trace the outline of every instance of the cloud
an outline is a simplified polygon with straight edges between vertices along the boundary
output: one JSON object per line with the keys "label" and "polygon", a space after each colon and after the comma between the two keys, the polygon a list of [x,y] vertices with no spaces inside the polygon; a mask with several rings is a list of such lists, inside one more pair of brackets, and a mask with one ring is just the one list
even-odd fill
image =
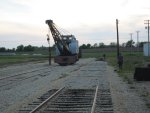
{"label": "cloud", "polygon": [[110,44],[108,43],[114,41],[116,33],[115,30],[116,30],[115,27],[115,23],[114,26],[102,24],[92,25],[84,24],[84,25],[76,27],[76,28],[69,29],[67,30],[71,31],[72,35],[73,33],[79,41],[80,44],[87,43],[85,44],[90,43],[92,44],[97,43],[104,42],[106,44]]}
{"label": "cloud", "polygon": [[123,0],[121,4],[121,6],[125,6],[124,7],[128,5],[129,1],[130,0]]}
{"label": "cloud", "polygon": [[0,46],[4,46],[12,48],[13,47],[15,47],[21,44],[25,44],[26,45],[30,44],[38,46],[45,45],[46,43],[46,35],[48,30],[45,28],[47,28],[46,26],[44,27],[36,25],[24,24],[12,22],[4,21],[0,21],[1,26],[0,27]]}
{"label": "cloud", "polygon": [[30,7],[28,7],[28,6],[24,4],[21,4],[17,1],[19,0],[5,0],[0,2],[0,8],[1,6],[0,10],[1,12],[10,13],[22,13],[29,12],[30,11]]}
{"label": "cloud", "polygon": [[[54,23],[64,29],[75,35],[80,42],[80,44],[85,43],[91,43],[102,42],[107,43],[116,41],[116,24],[115,22],[117,17],[119,20],[119,34],[121,42],[125,41],[130,40],[129,33],[133,33],[134,38],[136,38],[135,31],[140,30],[140,36],[145,38],[141,38],[145,40],[147,36],[144,23],[144,20],[150,18],[149,11],[149,0],[138,0],[140,1],[134,0],[131,1],[129,0],[74,0],[35,0],[2,0],[0,3],[0,8],[1,6],[0,12],[1,16],[0,21],[0,40],[8,42],[11,41],[16,40],[16,46],[20,40],[25,40],[20,43],[26,43],[25,39],[30,42],[31,41],[36,43],[36,39],[41,41],[45,39],[48,32],[48,27],[45,23],[45,19],[53,19]],[[10,44],[5,43],[8,47]],[[6,37],[5,41],[3,37]],[[13,42],[15,45],[15,41]]]}
{"label": "cloud", "polygon": [[19,45],[21,44],[26,45],[30,45],[28,44],[35,46],[40,46],[45,45],[43,46],[48,46],[47,42],[46,37],[43,37],[31,35],[25,34],[27,35],[23,34],[8,34],[10,35],[4,34],[5,35],[0,35],[0,47],[6,47],[6,44],[8,48],[15,48]]}
{"label": "cloud", "polygon": [[28,34],[35,35],[36,36],[41,34],[41,32],[46,31],[46,29],[45,31],[46,25],[43,29],[43,26],[36,25],[28,24],[22,22],[22,23],[13,22],[7,21],[0,21],[0,26],[1,24],[0,29],[0,34]]}

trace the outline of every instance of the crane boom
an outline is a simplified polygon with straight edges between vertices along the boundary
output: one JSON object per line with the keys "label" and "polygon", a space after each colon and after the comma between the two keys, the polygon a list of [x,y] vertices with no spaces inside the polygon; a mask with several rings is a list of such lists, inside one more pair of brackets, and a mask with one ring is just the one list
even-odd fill
{"label": "crane boom", "polygon": [[46,24],[48,24],[50,30],[53,37],[55,43],[58,49],[62,56],[66,55],[70,55],[72,53],[70,53],[68,45],[66,44],[62,38],[66,37],[70,37],[72,35],[68,35],[64,36],[66,35],[61,35],[60,33],[55,26],[55,25],[52,20],[46,20]]}

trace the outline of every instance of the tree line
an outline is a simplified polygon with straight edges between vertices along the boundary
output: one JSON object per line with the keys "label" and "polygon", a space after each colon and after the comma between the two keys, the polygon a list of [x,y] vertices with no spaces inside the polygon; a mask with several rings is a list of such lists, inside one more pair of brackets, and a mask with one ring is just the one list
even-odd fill
{"label": "tree line", "polygon": [[0,47],[0,52],[27,52],[34,51],[36,47],[30,45],[26,46],[25,46],[21,44],[22,45],[17,46],[16,50],[15,48],[11,49],[7,49],[4,47]]}
{"label": "tree line", "polygon": [[[96,43],[92,45],[88,43],[89,44],[83,44],[79,47],[82,49],[86,49],[95,48],[101,48],[112,47],[116,47],[117,45],[117,43],[116,42],[112,42],[108,45],[106,45],[102,42],[100,43]],[[141,42],[134,44],[136,43],[132,40],[130,40],[125,43],[122,43],[122,44],[118,46],[123,47],[138,47],[142,48],[144,44],[145,43],[147,42]]]}
{"label": "tree line", "polygon": [[[0,47],[0,52],[31,52],[37,50],[37,51],[40,50],[48,50],[48,47],[41,46],[41,47],[34,46],[30,45],[25,46],[21,44],[22,45],[17,46],[16,50],[15,48],[9,49],[4,48],[6,47]],[[105,45],[102,41],[101,43],[94,43],[93,45],[89,43],[87,44],[83,44],[79,47],[82,49],[99,48],[112,47],[116,47],[117,45],[117,43],[113,42],[112,41],[109,45]],[[136,43],[132,40],[127,41],[126,43],[122,43],[122,44],[118,46],[123,47],[143,47],[144,43],[147,43],[145,42],[141,42],[137,44],[138,43],[134,44]],[[54,45],[50,48],[53,49],[54,49]]]}

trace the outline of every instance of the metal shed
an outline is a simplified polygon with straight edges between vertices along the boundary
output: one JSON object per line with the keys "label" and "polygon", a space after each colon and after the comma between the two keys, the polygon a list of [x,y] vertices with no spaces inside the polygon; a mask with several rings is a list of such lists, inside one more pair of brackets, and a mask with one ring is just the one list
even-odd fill
{"label": "metal shed", "polygon": [[145,43],[143,47],[144,56],[150,56],[150,43],[148,44],[149,43]]}

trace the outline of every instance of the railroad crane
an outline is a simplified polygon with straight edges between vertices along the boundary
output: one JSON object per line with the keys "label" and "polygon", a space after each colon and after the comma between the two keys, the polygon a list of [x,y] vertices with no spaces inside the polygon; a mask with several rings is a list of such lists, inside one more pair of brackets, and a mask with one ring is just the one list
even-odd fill
{"label": "railroad crane", "polygon": [[78,57],[79,53],[78,40],[77,41],[74,35],[62,35],[56,27],[56,26],[53,22],[52,20],[46,20],[46,22],[45,20],[46,24],[48,24],[50,30],[55,43],[55,47],[56,55],[54,58],[54,62],[59,64],[60,65],[68,65],[73,64],[77,61],[79,60],[79,55]]}

